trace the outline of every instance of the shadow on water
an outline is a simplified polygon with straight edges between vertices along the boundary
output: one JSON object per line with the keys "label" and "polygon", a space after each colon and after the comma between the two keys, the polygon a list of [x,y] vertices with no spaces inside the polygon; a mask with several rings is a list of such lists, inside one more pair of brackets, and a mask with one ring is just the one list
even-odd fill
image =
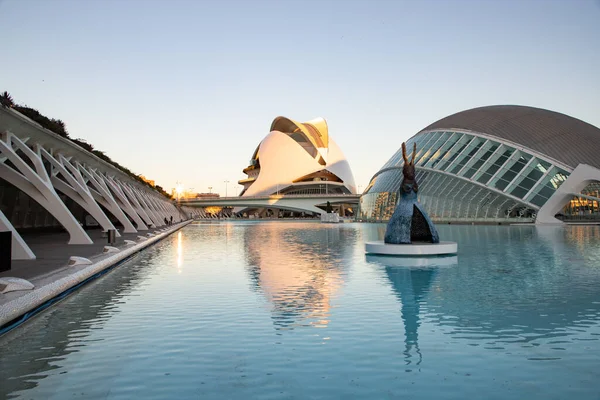
{"label": "shadow on water", "polygon": [[252,289],[262,293],[271,305],[271,316],[275,329],[280,332],[300,326],[324,326],[328,324],[332,299],[346,280],[354,245],[357,240],[357,232],[355,228],[348,228],[341,225],[313,224],[274,223],[251,225],[244,233],[244,246],[246,257],[246,269],[250,279]]}
{"label": "shadow on water", "polygon": [[[469,341],[469,345],[502,350],[510,343],[517,343],[525,347],[549,344],[556,346],[573,339],[585,329],[600,322],[600,300],[597,295],[600,284],[600,250],[598,246],[600,231],[597,227],[518,227],[484,226],[477,227],[441,226],[440,234],[443,239],[459,242],[458,264],[450,268],[443,268],[435,262],[426,268],[415,259],[367,256],[367,262],[376,265],[390,283],[401,305],[401,314],[405,329],[406,358],[409,364],[414,353],[420,362],[423,356],[419,348],[418,330],[424,321],[440,328],[453,339]],[[372,240],[380,234],[381,226],[374,226],[369,234]],[[599,340],[598,336],[589,336],[584,340]]]}
{"label": "shadow on water", "polygon": [[39,381],[52,374],[67,373],[55,371],[62,368],[60,362],[92,340],[88,338],[96,330],[101,329],[118,310],[119,303],[146,280],[156,266],[154,260],[158,249],[151,249],[145,253],[143,258],[137,257],[120,266],[97,280],[83,287],[72,295],[61,301],[59,305],[50,308],[35,317],[31,320],[0,337],[0,398],[10,398],[17,397],[19,392],[36,387]]}

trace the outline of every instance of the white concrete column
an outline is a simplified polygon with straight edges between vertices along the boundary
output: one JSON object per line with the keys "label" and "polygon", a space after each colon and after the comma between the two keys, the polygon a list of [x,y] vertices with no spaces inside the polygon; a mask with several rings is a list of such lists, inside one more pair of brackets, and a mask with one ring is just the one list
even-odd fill
{"label": "white concrete column", "polygon": [[0,231],[12,231],[11,250],[11,260],[31,260],[36,259],[35,255],[5,215],[0,210]]}
{"label": "white concrete column", "polygon": [[153,224],[153,222],[132,192],[129,186],[125,183],[118,180],[114,181],[120,186],[122,190],[126,195],[140,216],[148,226],[148,224]]}
{"label": "white concrete column", "polygon": [[163,200],[161,195],[154,194],[154,199],[159,209],[164,216],[168,218],[170,214],[165,204],[164,198]]}
{"label": "white concrete column", "polygon": [[164,220],[159,217],[149,205],[146,196],[142,193],[140,191],[137,187],[131,186],[132,191],[136,196],[138,200],[147,212],[149,216],[154,222],[156,227],[165,225]]}
{"label": "white concrete column", "polygon": [[[43,158],[50,162],[53,168],[51,175],[51,181],[54,187],[69,197],[76,202],[95,219],[105,232],[111,229],[117,230],[112,223],[94,199],[80,172],[61,154],[58,155],[58,160],[41,147],[40,151]],[[58,178],[59,173],[66,181],[66,182]],[[116,236],[121,235],[117,231]]]}
{"label": "white concrete column", "polygon": [[75,165],[79,171],[83,174],[93,188],[90,188],[90,192],[94,199],[114,215],[124,227],[124,233],[135,233],[139,230],[147,230],[146,226],[135,228],[131,222],[127,217],[112,195],[107,187],[98,181],[96,177],[92,173],[91,168],[89,171],[82,165],[76,162]]}
{"label": "white concrete column", "polygon": [[[131,210],[136,211],[134,207],[133,208],[133,203],[128,200],[128,198],[122,188],[118,183],[118,181],[116,178],[107,176],[108,175],[103,175],[106,181],[114,192],[118,192],[118,196],[128,203]],[[148,223],[148,226],[152,225],[157,226],[155,221],[151,218],[149,219],[153,222]],[[137,219],[142,220],[139,213],[136,212]]]}
{"label": "white concrete column", "polygon": [[161,206],[160,201],[152,194],[147,194],[149,201],[153,206],[155,210],[155,211],[164,221],[164,217],[168,219],[168,214],[165,209]]}
{"label": "white concrete column", "polygon": [[[36,201],[45,209],[52,214],[67,231],[70,237],[69,244],[92,244],[93,242],[56,193],[42,161],[39,151],[40,147],[36,145],[37,154],[11,133],[4,132],[0,141],[0,152],[17,168],[19,173],[4,163],[0,164],[0,176],[4,179],[24,192]],[[20,150],[33,164],[35,171],[14,151],[13,145]]]}
{"label": "white concrete column", "polygon": [[119,187],[109,178],[101,173],[91,170],[91,172],[96,178],[100,183],[104,185],[107,190],[109,187],[111,192],[114,196],[115,200],[119,203],[122,210],[133,220],[136,225],[138,230],[144,230],[147,226],[140,217]]}
{"label": "white concrete column", "polygon": [[556,214],[571,200],[573,196],[578,194],[590,183],[600,181],[600,169],[584,164],[579,164],[562,184],[538,211],[536,219],[536,224],[562,224],[563,222],[555,218]]}

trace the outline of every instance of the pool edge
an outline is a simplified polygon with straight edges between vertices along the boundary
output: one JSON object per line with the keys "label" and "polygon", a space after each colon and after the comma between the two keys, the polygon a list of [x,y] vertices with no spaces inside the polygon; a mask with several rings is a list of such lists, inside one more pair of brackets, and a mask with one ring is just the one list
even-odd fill
{"label": "pool edge", "polygon": [[102,259],[81,269],[75,270],[67,276],[59,278],[51,282],[27,292],[23,295],[0,305],[0,336],[10,331],[67,295],[72,291],[98,278],[105,272],[125,262],[133,256],[191,223],[194,220],[188,220],[180,223],[165,231],[121,251],[111,256]]}

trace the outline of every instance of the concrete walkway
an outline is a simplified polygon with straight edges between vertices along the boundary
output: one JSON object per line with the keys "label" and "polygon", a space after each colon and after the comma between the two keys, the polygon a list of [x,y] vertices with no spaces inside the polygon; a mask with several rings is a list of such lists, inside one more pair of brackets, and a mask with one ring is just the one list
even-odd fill
{"label": "concrete walkway", "polygon": [[[89,258],[101,254],[104,247],[108,245],[108,239],[102,236],[103,232],[99,229],[85,231],[95,243],[87,245],[68,245],[69,236],[67,232],[27,233],[21,235],[36,256],[36,260],[12,260],[11,270],[0,273],[0,277],[16,277],[30,280],[36,277],[50,273],[67,265],[70,256],[77,256]],[[116,239],[115,247],[120,247],[124,245],[124,240],[132,240],[136,241],[138,236],[144,236],[149,232],[153,232],[156,230],[150,230],[142,232],[123,234]]]}
{"label": "concrete walkway", "polygon": [[[67,245],[68,233],[49,233],[29,235],[22,235],[37,257],[37,260],[25,260],[13,261],[11,270],[0,273],[0,278],[13,277],[26,279],[35,285],[34,290],[13,291],[4,294],[0,293],[0,327],[16,316],[23,314],[62,292],[79,283],[96,273],[110,267],[128,255],[140,251],[192,222],[189,220],[164,227],[134,234],[122,234],[112,246],[120,249],[120,253],[103,253],[103,248],[108,245],[107,237],[103,237],[102,230],[87,232],[95,243],[90,245]],[[91,261],[93,265],[68,266],[70,256],[86,257]],[[134,245],[126,246],[125,240],[136,241]],[[148,237],[147,233],[154,233],[154,237]],[[137,237],[144,236],[143,240]]]}

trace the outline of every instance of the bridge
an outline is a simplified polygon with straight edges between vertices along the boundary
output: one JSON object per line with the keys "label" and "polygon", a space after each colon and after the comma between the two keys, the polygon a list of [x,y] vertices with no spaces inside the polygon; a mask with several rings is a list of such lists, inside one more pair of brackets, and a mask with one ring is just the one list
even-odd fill
{"label": "bridge", "polygon": [[203,198],[180,200],[180,204],[189,207],[208,207],[212,206],[225,207],[243,207],[270,208],[301,212],[309,212],[321,214],[326,211],[316,206],[325,206],[328,201],[331,205],[350,204],[358,204],[360,199],[360,194],[325,194],[287,195],[277,194],[279,195],[259,196],[225,197]]}
{"label": "bridge", "polygon": [[198,214],[196,209],[183,209],[155,190],[68,139],[49,130],[13,109],[0,106],[0,217],[0,231],[12,231],[11,259],[36,259],[35,255],[16,229],[63,227],[69,234],[69,244],[93,244],[92,240],[82,225],[89,215],[104,231],[122,226],[122,232],[129,233],[144,231],[165,225],[165,220],[179,221]]}

